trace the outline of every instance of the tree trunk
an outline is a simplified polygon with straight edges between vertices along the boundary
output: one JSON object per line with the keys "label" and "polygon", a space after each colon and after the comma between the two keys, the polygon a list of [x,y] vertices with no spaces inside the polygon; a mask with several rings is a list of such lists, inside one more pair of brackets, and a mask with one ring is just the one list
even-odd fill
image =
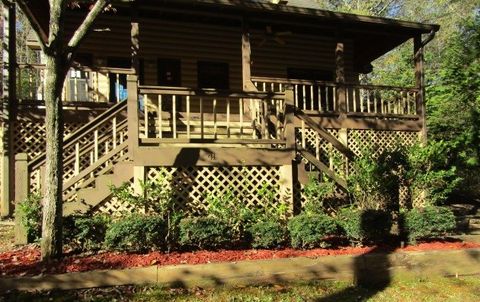
{"label": "tree trunk", "polygon": [[54,56],[47,56],[46,67],[46,80],[45,93],[46,115],[45,121],[46,131],[46,154],[45,187],[43,199],[43,216],[42,231],[41,252],[43,260],[60,257],[62,254],[62,238],[63,174],[63,157],[61,152],[63,145],[63,112],[61,98],[63,85],[66,75],[64,63],[62,59]]}

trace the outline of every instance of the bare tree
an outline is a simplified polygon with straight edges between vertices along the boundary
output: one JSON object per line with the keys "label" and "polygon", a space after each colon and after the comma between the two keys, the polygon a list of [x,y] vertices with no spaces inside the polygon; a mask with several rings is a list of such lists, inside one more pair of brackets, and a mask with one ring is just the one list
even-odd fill
{"label": "bare tree", "polygon": [[77,49],[88,33],[97,17],[109,4],[111,0],[101,0],[91,1],[90,9],[84,20],[76,29],[72,37],[67,41],[65,37],[65,16],[69,6],[77,3],[71,0],[49,0],[49,21],[48,30],[46,34],[31,13],[31,0],[1,0],[6,5],[12,5],[16,3],[28,20],[32,30],[36,33],[40,46],[45,58],[46,67],[45,94],[46,116],[45,120],[46,130],[46,155],[45,186],[43,201],[43,215],[41,249],[43,261],[62,256],[62,222],[63,160],[62,156],[63,140],[63,118],[61,97],[63,85],[68,71],[72,64]]}

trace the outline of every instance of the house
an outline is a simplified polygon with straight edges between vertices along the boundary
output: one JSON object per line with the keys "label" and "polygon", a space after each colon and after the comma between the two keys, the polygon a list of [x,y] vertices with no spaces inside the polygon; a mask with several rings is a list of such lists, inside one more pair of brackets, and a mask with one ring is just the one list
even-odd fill
{"label": "house", "polygon": [[[112,214],[129,206],[110,198],[109,186],[130,181],[136,190],[142,181],[156,181],[160,175],[166,175],[180,203],[194,210],[202,210],[206,193],[232,190],[245,197],[245,201],[254,206],[263,202],[256,192],[266,184],[275,189],[278,199],[287,200],[292,209],[302,200],[302,188],[311,172],[317,171],[334,180],[342,191],[350,161],[372,142],[379,150],[398,144],[409,145],[425,139],[425,121],[423,67],[423,49],[440,27],[434,25],[363,16],[257,1],[214,0],[182,1],[159,1],[132,1],[116,5],[116,9],[103,13],[80,48],[74,67],[69,71],[63,92],[65,129],[64,166],[64,215],[98,211]],[[45,161],[44,148],[43,65],[16,62],[13,42],[3,55],[9,63],[4,70],[4,85],[1,215],[11,214],[13,207],[12,201],[22,200],[28,193],[40,192]],[[371,62],[403,43],[413,40],[412,53],[415,85],[411,87],[395,87],[361,84],[358,76],[372,71]],[[69,10],[67,36],[85,15],[84,7]],[[32,8],[32,15],[41,28],[46,28],[47,17],[40,0],[37,8]],[[5,28],[6,38],[14,41],[15,11],[10,9]],[[36,48],[35,40],[28,40],[30,47]]]}

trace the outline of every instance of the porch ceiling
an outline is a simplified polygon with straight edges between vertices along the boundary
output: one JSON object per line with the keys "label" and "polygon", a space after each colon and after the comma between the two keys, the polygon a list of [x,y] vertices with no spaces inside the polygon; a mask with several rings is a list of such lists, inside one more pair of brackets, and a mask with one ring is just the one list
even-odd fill
{"label": "porch ceiling", "polygon": [[[247,18],[254,24],[268,24],[282,25],[286,28],[316,34],[320,36],[333,36],[341,34],[345,37],[354,41],[355,55],[355,64],[359,70],[374,60],[408,40],[422,34],[439,31],[439,26],[434,24],[426,24],[383,18],[341,13],[323,10],[282,5],[277,5],[262,1],[220,0],[160,0],[156,1],[142,0],[120,0],[118,5],[124,6],[134,2],[140,10],[166,12],[173,14],[197,14],[216,19],[235,19],[239,20],[243,17]],[[32,14],[41,26],[47,32],[48,18],[48,0],[37,0],[32,2]]]}

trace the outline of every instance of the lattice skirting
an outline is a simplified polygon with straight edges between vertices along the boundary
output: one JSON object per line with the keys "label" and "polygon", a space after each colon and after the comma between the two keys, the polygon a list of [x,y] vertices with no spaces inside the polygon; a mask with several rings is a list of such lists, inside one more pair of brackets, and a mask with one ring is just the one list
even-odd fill
{"label": "lattice skirting", "polygon": [[[14,154],[23,153],[27,153],[29,160],[36,157],[45,151],[46,130],[44,120],[35,120],[27,118],[22,118],[14,123],[13,136],[14,137],[13,144],[13,148]],[[67,136],[83,125],[85,123],[64,123],[64,136]]]}
{"label": "lattice skirting", "polygon": [[[413,146],[419,139],[419,133],[412,131],[394,131],[378,130],[344,129],[340,130],[336,129],[327,129],[328,132],[336,138],[347,143],[348,148],[358,156],[365,152],[369,152],[374,158],[380,155],[383,151],[395,148],[397,146]],[[297,144],[301,145],[310,152],[342,178],[346,176],[352,171],[351,163],[329,143],[319,136],[314,130],[308,128],[302,129],[297,127],[296,132]],[[305,199],[303,191],[303,184],[298,183],[295,185],[296,191],[295,197],[304,203]],[[409,197],[409,193],[408,188],[401,188],[399,193],[401,204],[405,204]],[[306,169],[309,171],[316,171],[316,168],[306,162]],[[422,204],[418,197],[412,202],[415,204]],[[342,192],[337,187],[337,191]]]}
{"label": "lattice skirting", "polygon": [[[272,207],[278,208],[286,201],[281,184],[282,174],[280,166],[197,166],[193,167],[145,167],[145,180],[162,185],[170,186],[178,208],[194,214],[206,213],[208,196],[221,196],[230,191],[236,197],[236,201],[245,203],[249,208]],[[117,200],[110,199],[97,208],[99,212],[106,213],[114,215],[121,212],[134,212],[139,210]],[[264,193],[266,186],[272,197],[266,197]]]}

